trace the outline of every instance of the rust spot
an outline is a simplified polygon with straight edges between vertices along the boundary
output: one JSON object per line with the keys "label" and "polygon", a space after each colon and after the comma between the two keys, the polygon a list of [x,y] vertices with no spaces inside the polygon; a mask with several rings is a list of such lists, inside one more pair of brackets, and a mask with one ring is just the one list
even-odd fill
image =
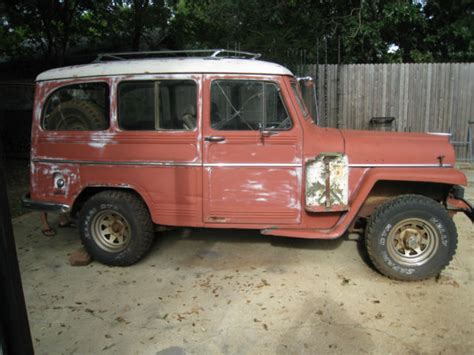
{"label": "rust spot", "polygon": [[306,169],[306,191],[305,196],[307,209],[318,211],[331,211],[345,209],[348,203],[348,161],[347,156],[339,153],[328,153],[320,155],[314,160],[307,162]]}

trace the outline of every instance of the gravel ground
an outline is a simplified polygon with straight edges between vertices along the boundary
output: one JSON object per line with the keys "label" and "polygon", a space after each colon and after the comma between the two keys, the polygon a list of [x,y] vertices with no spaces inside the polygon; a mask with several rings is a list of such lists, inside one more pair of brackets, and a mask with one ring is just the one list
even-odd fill
{"label": "gravel ground", "polygon": [[[353,236],[333,241],[317,241],[264,237],[256,231],[234,230],[178,229],[160,233],[151,253],[141,262],[129,268],[108,267],[95,262],[85,267],[70,267],[67,256],[80,247],[77,229],[61,229],[56,237],[46,239],[39,231],[38,214],[32,213],[15,218],[14,226],[26,300],[36,354],[66,353],[155,354],[310,354],[318,353],[474,354],[474,258],[474,242],[472,224],[464,215],[456,215],[455,220],[459,233],[458,251],[454,259],[437,279],[410,283],[393,281],[380,275],[371,268],[359,243]],[[474,171],[467,171],[470,181],[467,197],[474,199]]]}

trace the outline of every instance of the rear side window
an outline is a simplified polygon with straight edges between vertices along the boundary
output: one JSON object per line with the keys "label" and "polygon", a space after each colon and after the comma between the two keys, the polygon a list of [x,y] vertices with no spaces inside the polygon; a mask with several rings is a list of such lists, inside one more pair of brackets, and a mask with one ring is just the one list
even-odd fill
{"label": "rear side window", "polygon": [[71,85],[59,88],[48,97],[43,114],[42,125],[43,129],[53,131],[91,131],[104,130],[109,127],[109,91],[107,83],[86,83]]}
{"label": "rear side window", "polygon": [[197,88],[196,83],[191,80],[164,80],[160,81],[136,81],[122,82],[119,86],[118,103],[119,107],[118,112],[118,120],[120,128],[124,130],[195,130],[197,123],[196,116]]}
{"label": "rear side window", "polygon": [[292,126],[292,122],[284,105],[277,85],[271,82],[252,80],[217,80],[212,82],[211,89],[211,125],[213,129],[220,130],[257,130],[261,129],[272,130],[289,130]]}

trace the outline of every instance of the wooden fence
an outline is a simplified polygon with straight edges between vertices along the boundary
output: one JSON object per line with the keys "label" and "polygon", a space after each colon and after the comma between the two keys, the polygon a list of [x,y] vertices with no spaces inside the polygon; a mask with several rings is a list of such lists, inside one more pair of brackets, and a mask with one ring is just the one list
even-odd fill
{"label": "wooden fence", "polygon": [[[446,64],[431,63],[427,64],[371,64],[337,65],[308,65],[297,69],[298,74],[312,76],[317,82],[318,102],[321,124],[326,126],[353,129],[369,129],[369,120],[374,117],[395,117],[394,130],[420,132],[443,132],[452,133],[452,140],[456,142],[466,142],[471,139],[474,128],[474,63],[452,63]],[[460,143],[455,145],[459,160],[472,160],[472,144]]]}

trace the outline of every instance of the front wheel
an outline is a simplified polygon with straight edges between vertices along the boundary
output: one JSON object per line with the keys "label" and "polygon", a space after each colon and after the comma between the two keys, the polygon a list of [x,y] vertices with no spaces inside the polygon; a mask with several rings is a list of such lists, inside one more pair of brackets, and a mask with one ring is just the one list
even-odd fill
{"label": "front wheel", "polygon": [[104,264],[118,266],[125,266],[133,264],[140,260],[150,249],[154,238],[153,225],[146,205],[139,197],[132,193],[123,191],[110,191],[102,191],[90,198],[83,206],[79,217],[79,225],[82,241],[86,249],[95,259]]}
{"label": "front wheel", "polygon": [[386,276],[400,280],[421,280],[435,276],[449,264],[455,252],[457,244],[457,233],[455,225],[442,205],[427,197],[416,195],[403,195],[387,202],[378,207],[368,222],[366,230],[365,244],[370,258],[375,267]]}

